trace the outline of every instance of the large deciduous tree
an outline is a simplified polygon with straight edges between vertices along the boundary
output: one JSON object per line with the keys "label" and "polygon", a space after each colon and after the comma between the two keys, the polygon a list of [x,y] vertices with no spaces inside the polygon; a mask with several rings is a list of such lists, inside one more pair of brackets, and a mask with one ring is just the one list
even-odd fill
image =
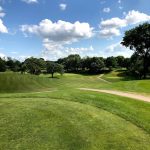
{"label": "large deciduous tree", "polygon": [[73,55],[69,55],[66,60],[65,65],[66,67],[67,65],[68,70],[72,72],[77,72],[80,66],[81,58],[78,54],[71,54]]}
{"label": "large deciduous tree", "polygon": [[8,69],[15,72],[19,71],[21,66],[21,62],[15,59],[13,59],[9,57],[8,56],[6,63]]}
{"label": "large deciduous tree", "polygon": [[62,75],[64,72],[63,66],[60,64],[54,63],[56,62],[47,61],[46,66],[47,73],[50,73],[52,75],[52,79],[54,77],[54,73],[56,73],[56,72]]}
{"label": "large deciduous tree", "polygon": [[92,73],[100,73],[101,71],[105,66],[103,58],[99,57],[95,57],[91,58],[91,60],[90,68],[89,69],[91,70],[88,70]]}
{"label": "large deciduous tree", "polygon": [[117,56],[116,59],[118,67],[125,67],[125,58],[122,56]]}
{"label": "large deciduous tree", "polygon": [[112,57],[107,57],[105,61],[106,67],[110,68],[110,71],[112,68],[116,68],[117,66],[117,61],[115,57],[111,56]]}
{"label": "large deciduous tree", "polygon": [[35,75],[39,75],[41,73],[42,69],[46,68],[45,67],[45,63],[44,59],[40,58],[39,59],[37,58],[30,57],[32,58],[27,58],[24,62],[24,64],[28,72]]}
{"label": "large deciduous tree", "polygon": [[143,24],[138,26],[132,29],[125,32],[125,36],[123,37],[123,41],[120,43],[123,45],[130,48],[132,50],[140,57],[140,61],[142,62],[143,60],[143,69],[141,69],[141,73],[145,79],[148,72],[150,57],[150,25],[149,23],[145,23]]}

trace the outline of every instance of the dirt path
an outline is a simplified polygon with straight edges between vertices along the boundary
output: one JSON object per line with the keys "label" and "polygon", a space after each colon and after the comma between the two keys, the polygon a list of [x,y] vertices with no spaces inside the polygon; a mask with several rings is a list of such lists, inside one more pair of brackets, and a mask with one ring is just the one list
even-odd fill
{"label": "dirt path", "polygon": [[102,74],[96,78],[100,79],[102,81],[110,84],[111,82],[108,81],[101,78],[104,74]]}
{"label": "dirt path", "polygon": [[94,89],[86,88],[79,88],[80,90],[91,91],[100,92],[105,93],[112,94],[125,97],[132,98],[138,100],[149,102],[150,102],[150,96],[145,96],[134,93],[123,92],[121,91],[105,90]]}
{"label": "dirt path", "polygon": [[51,91],[46,91],[34,92],[30,92],[31,94],[38,93],[48,93],[57,91],[58,90],[53,90]]}

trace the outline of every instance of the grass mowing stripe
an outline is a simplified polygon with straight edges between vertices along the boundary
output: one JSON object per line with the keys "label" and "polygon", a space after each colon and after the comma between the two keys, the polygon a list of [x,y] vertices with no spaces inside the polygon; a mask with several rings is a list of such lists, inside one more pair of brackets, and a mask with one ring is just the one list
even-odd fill
{"label": "grass mowing stripe", "polygon": [[[135,150],[149,150],[150,146],[150,110],[150,105],[146,103],[137,101],[131,99],[113,95],[79,91],[75,89],[82,87],[88,88],[109,89],[127,91],[132,91],[142,93],[150,94],[150,80],[134,80],[115,79],[111,85],[100,81],[96,76],[88,76],[73,74],[66,74],[63,76],[59,76],[59,78],[51,79],[44,75],[40,77],[36,76],[15,74],[9,74],[0,74],[0,94],[0,106],[0,146],[3,150],[16,149],[30,149],[34,150],[49,149],[59,149],[68,150],[72,149],[87,150],[108,150],[112,149],[119,150],[128,150],[126,149]],[[41,93],[41,91],[47,91],[47,89],[54,89],[59,91],[51,92],[45,92]],[[37,93],[26,93],[28,92],[35,92]],[[27,92],[25,93],[18,93],[20,92]],[[115,74],[112,76],[116,76],[116,72]]]}
{"label": "grass mowing stripe", "polygon": [[[1,140],[3,149],[7,148],[8,149],[12,148],[17,149],[30,149],[34,150],[45,149],[49,148],[54,149],[63,149],[68,150],[72,149],[74,150],[78,149],[85,150],[102,150],[106,149],[125,150],[128,148],[132,150],[133,149],[140,150],[144,147],[144,150],[148,150],[150,137],[144,132],[140,129],[131,123],[126,121],[123,119],[106,111],[100,109],[89,105],[82,104],[78,102],[68,101],[49,99],[34,99],[30,98],[28,99],[17,100],[19,99],[7,100],[7,102],[4,98],[1,102],[6,104],[1,112],[9,116],[9,125],[6,121],[7,126],[7,130],[5,130],[5,124],[3,124],[4,130],[1,128],[4,134]],[[8,108],[8,103],[12,104]],[[9,137],[7,140],[7,134]],[[7,141],[9,138],[9,142]]]}
{"label": "grass mowing stripe", "polygon": [[[59,92],[43,94],[39,96],[45,97],[43,96],[55,99],[60,99],[77,101],[83,103],[87,103],[91,105],[94,105],[101,108],[116,114],[133,123],[147,132],[150,133],[150,117],[149,119],[150,113],[150,104],[145,102],[137,101],[133,99],[117,96],[114,95],[101,93],[101,94],[93,92],[79,91],[71,91],[67,94],[63,91],[59,91]],[[35,97],[38,97],[38,95],[35,95]],[[32,97],[34,97],[33,94]]]}
{"label": "grass mowing stripe", "polygon": [[[147,114],[148,112],[150,116],[149,108],[150,110],[150,105],[142,102],[136,102],[136,100],[131,99],[118,96],[103,94],[105,93],[101,94],[93,92],[83,92],[83,91],[78,93],[74,92],[70,95],[62,95],[64,94],[63,90],[61,94],[60,91],[55,92],[57,93],[43,93],[36,95],[38,94],[32,94],[22,96],[22,98],[26,98],[24,96],[28,99],[29,97],[34,99],[35,98],[48,98],[65,100],[69,101],[73,101],[81,103],[87,104],[103,109],[121,117],[128,121],[132,122],[134,124],[145,131],[150,134],[150,119],[147,118],[148,114]],[[146,113],[144,109],[144,108],[146,108]],[[145,116],[146,120],[143,119]],[[139,110],[144,110],[142,111],[137,111]]]}

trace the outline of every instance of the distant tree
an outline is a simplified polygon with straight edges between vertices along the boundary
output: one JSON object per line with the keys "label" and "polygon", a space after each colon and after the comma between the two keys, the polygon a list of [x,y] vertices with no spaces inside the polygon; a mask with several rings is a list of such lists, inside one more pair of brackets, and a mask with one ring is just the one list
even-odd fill
{"label": "distant tree", "polygon": [[130,66],[131,62],[130,58],[125,58],[124,61],[123,67],[127,68],[127,70]]}
{"label": "distant tree", "polygon": [[27,71],[27,67],[25,63],[22,63],[20,69],[21,74],[23,74]]}
{"label": "distant tree", "polygon": [[32,58],[28,58],[24,61],[24,65],[25,65],[28,72],[32,74],[39,75],[41,72],[43,68],[44,70],[45,64],[45,63],[44,59],[40,58],[41,59],[30,57]]}
{"label": "distant tree", "polygon": [[64,65],[64,70],[66,70],[68,72],[70,68],[70,65],[67,64],[69,64],[68,59],[67,57],[63,58],[60,58],[55,62],[62,65],[63,67]]}
{"label": "distant tree", "polygon": [[43,58],[39,58],[38,61],[39,61],[39,65],[41,69],[41,71],[44,71],[46,68],[46,63],[44,59]]}
{"label": "distant tree", "polygon": [[13,59],[9,57],[8,56],[6,63],[8,69],[12,71],[17,72],[19,71],[21,66],[21,62],[19,60]]}
{"label": "distant tree", "polygon": [[125,67],[125,63],[124,65],[125,61],[125,58],[122,56],[118,56],[114,59],[116,59],[118,67]]}
{"label": "distant tree", "polygon": [[100,73],[103,68],[105,67],[104,60],[102,58],[98,57],[95,57],[91,58],[91,61],[90,68],[89,68],[91,73]]}
{"label": "distant tree", "polygon": [[142,57],[135,53],[131,56],[130,60],[130,64],[128,68],[129,71],[131,75],[132,75],[140,79],[142,78],[144,70],[143,65],[143,61]]}
{"label": "distant tree", "polygon": [[13,62],[12,58],[8,57],[6,63],[7,67],[9,70],[13,70],[14,66],[14,60]]}
{"label": "distant tree", "polygon": [[83,71],[90,70],[91,62],[92,64],[92,59],[90,57],[86,57],[82,59],[80,63],[80,67],[81,67]]}
{"label": "distant tree", "polygon": [[65,74],[64,73],[64,66],[60,64],[57,64],[56,62],[56,72],[60,74],[61,75]]}
{"label": "distant tree", "polygon": [[20,70],[21,66],[21,62],[17,60],[13,60],[13,62],[14,64],[12,69],[11,70],[15,72],[21,71]]}
{"label": "distant tree", "polygon": [[0,72],[5,72],[7,68],[6,69],[6,64],[5,59],[4,61],[1,57],[0,60]]}
{"label": "distant tree", "polygon": [[149,23],[145,23],[125,32],[125,36],[123,37],[123,41],[120,43],[123,45],[130,48],[132,50],[138,55],[139,55],[141,60],[144,60],[142,61],[143,63],[143,77],[146,78],[147,73],[148,73],[150,53],[150,25]]}
{"label": "distant tree", "polygon": [[47,60],[46,67],[47,73],[50,73],[52,75],[52,79],[54,77],[54,73],[56,73],[56,72],[61,74],[61,76],[64,72],[63,66],[60,64],[54,62],[48,61]]}
{"label": "distant tree", "polygon": [[107,57],[105,61],[106,67],[108,67],[111,71],[112,68],[116,68],[117,66],[117,62],[116,58],[112,56],[113,57]]}
{"label": "distant tree", "polygon": [[67,58],[59,58],[56,63],[60,64],[64,64],[65,63],[65,59]]}
{"label": "distant tree", "polygon": [[73,54],[75,55],[70,55],[66,58],[63,60],[65,60],[64,65],[67,71],[73,72],[77,72],[80,67],[81,61],[81,57],[77,54]]}
{"label": "distant tree", "polygon": [[[148,72],[150,76],[150,61],[148,61]],[[149,55],[148,60],[150,60],[150,56]]]}

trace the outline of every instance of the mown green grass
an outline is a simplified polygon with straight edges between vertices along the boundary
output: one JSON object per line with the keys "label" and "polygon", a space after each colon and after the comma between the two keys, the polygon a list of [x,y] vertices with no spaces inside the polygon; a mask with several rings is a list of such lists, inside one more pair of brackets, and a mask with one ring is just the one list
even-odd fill
{"label": "mown green grass", "polygon": [[[56,89],[63,89],[64,87],[68,89],[72,88],[85,87],[89,86],[90,87],[94,87],[95,85],[99,86],[98,82],[100,83],[101,81],[95,77],[98,77],[96,76],[85,76],[76,74],[65,74],[64,76],[56,75],[52,80],[51,75],[40,75],[40,77],[38,76],[26,74],[12,73],[0,73],[0,93],[10,93],[15,92],[13,93],[29,92],[46,91]],[[106,84],[102,82],[101,86]]]}
{"label": "mown green grass", "polygon": [[[52,150],[119,150],[150,150],[150,103],[139,101],[114,95],[87,91],[81,91],[77,88],[81,87],[113,89],[118,89],[122,90],[123,86],[127,87],[125,81],[119,80],[110,84],[104,82],[97,78],[99,76],[88,76],[71,74],[67,74],[63,76],[57,76],[57,78],[52,79],[48,76],[42,75],[38,77],[28,75],[12,74],[4,74],[5,77],[1,73],[0,84],[0,130],[0,149],[5,150],[13,149],[24,150],[22,149],[41,150],[49,149]],[[140,88],[144,87],[142,93],[150,94],[149,93],[148,89],[150,89],[148,81],[143,80],[138,82],[142,83]],[[18,84],[23,82],[28,89],[24,90],[24,88],[15,85],[7,86],[10,84],[5,84],[5,78],[9,81],[13,79],[12,84]],[[131,87],[131,89],[123,89],[124,90],[137,92],[140,90],[135,86],[133,91],[133,81],[127,81]],[[28,79],[28,82],[24,82],[21,78]],[[40,91],[41,87],[41,93],[35,91]],[[47,92],[49,90],[54,92]],[[120,85],[122,81],[122,87]],[[46,92],[43,92],[45,88]]]}
{"label": "mown green grass", "polygon": [[[123,76],[118,78],[118,74],[123,73],[119,71],[114,72],[116,73],[112,72],[109,74],[104,75],[102,78],[108,81],[110,81],[110,84],[107,83],[102,81],[97,77],[100,75],[90,75],[70,74],[64,74],[63,76],[57,75],[56,74],[54,79],[51,78],[51,75],[40,75],[40,77],[32,75],[22,75],[18,73],[0,73],[0,93],[10,93],[15,92],[13,93],[31,92],[46,91],[60,89],[70,89],[83,88],[85,87],[90,88],[109,89],[120,90],[124,91],[135,92],[145,94],[149,94],[150,96],[150,80],[131,80],[130,78],[124,77]],[[114,77],[112,78],[107,78],[109,77]]]}
{"label": "mown green grass", "polygon": [[125,70],[117,70],[113,71],[109,73],[104,75],[102,78],[112,83],[111,85],[105,87],[108,88],[124,91],[134,92],[139,93],[146,94],[150,95],[150,80],[148,79],[142,80],[138,80],[132,77],[130,77],[125,74]]}
{"label": "mown green grass", "polygon": [[76,101],[67,101],[62,99],[42,98],[21,98],[23,99],[15,98],[10,99],[3,98],[1,101],[1,129],[0,144],[2,149],[40,149],[63,149],[67,150],[74,149],[96,150],[103,149],[114,149],[118,150],[123,149],[141,149],[148,150],[150,146],[149,139],[150,141],[150,137],[148,133],[131,122],[124,119],[118,115],[116,115],[110,111],[110,112],[105,108],[106,110],[100,108],[90,104],[91,103],[86,104]]}
{"label": "mown green grass", "polygon": [[54,82],[50,82],[47,78],[42,78],[42,77],[40,78],[37,76],[26,74],[14,73],[10,72],[8,73],[0,73],[0,93],[10,93],[15,92],[13,93],[22,92],[29,92],[36,91],[49,90],[52,86],[51,84]]}

